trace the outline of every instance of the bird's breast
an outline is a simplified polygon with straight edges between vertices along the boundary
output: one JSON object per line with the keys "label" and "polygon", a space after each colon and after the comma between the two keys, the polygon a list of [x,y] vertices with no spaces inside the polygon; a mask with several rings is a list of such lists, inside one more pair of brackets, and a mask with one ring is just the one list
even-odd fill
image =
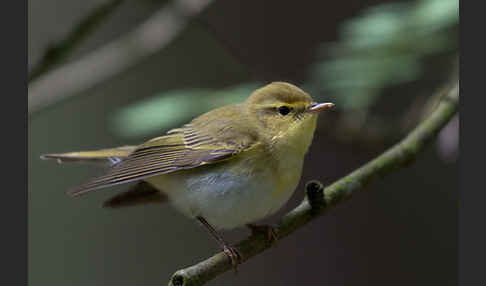
{"label": "bird's breast", "polygon": [[291,196],[300,177],[301,165],[291,166],[295,161],[289,161],[284,169],[270,157],[251,154],[247,156],[215,164],[153,177],[147,179],[151,184],[168,194],[171,202],[181,211],[185,214],[192,217],[200,215],[204,217],[217,228],[232,228],[244,225],[263,218],[275,212],[283,206]]}

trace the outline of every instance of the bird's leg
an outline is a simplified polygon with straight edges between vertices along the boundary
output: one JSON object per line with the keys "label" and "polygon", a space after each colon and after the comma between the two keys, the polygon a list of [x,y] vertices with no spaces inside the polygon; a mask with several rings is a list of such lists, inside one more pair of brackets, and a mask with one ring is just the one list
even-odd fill
{"label": "bird's leg", "polygon": [[201,223],[201,224],[205,226],[208,231],[213,237],[219,243],[223,249],[223,251],[231,260],[232,265],[235,272],[237,272],[237,266],[239,263],[240,257],[241,257],[236,248],[230,246],[225,242],[220,234],[201,216],[197,216],[197,218]]}
{"label": "bird's leg", "polygon": [[266,236],[268,242],[272,245],[276,245],[276,244],[278,240],[278,229],[275,227],[268,225],[263,225],[247,224],[246,226],[251,229],[252,233],[253,234],[264,233]]}

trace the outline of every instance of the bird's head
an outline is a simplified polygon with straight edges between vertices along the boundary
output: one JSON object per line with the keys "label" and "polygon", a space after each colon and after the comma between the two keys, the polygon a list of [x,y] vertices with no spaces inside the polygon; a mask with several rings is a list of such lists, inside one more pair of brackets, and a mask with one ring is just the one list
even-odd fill
{"label": "bird's head", "polygon": [[320,111],[327,110],[335,105],[331,103],[318,103],[313,100],[310,95],[299,88],[291,84],[283,82],[273,82],[255,91],[251,95],[245,102],[245,107],[248,113],[249,118],[259,125],[266,138],[272,142],[272,144],[296,148],[305,152],[310,145],[315,130],[317,118]]}

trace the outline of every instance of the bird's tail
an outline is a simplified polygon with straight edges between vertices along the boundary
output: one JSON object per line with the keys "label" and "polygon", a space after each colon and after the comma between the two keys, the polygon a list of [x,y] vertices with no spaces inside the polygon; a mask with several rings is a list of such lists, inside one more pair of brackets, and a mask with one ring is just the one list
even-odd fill
{"label": "bird's tail", "polygon": [[122,159],[128,156],[135,150],[137,146],[124,146],[120,147],[90,151],[71,152],[67,153],[53,154],[44,154],[39,157],[44,160],[51,159],[57,160],[58,163],[71,162],[89,162],[108,163],[112,165],[116,164]]}
{"label": "bird's tail", "polygon": [[133,186],[128,190],[122,193],[117,194],[108,200],[104,202],[103,207],[113,208],[117,208],[152,203],[163,203],[168,201],[168,197],[163,193],[158,190],[146,182],[143,181]]}

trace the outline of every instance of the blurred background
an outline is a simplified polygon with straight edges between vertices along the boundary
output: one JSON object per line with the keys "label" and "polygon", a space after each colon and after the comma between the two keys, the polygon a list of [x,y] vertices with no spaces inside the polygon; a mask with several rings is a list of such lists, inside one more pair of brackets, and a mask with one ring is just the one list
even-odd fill
{"label": "blurred background", "polygon": [[[174,271],[202,260],[219,251],[218,246],[201,226],[178,213],[169,205],[151,205],[113,210],[101,208],[102,202],[128,186],[114,187],[74,199],[64,193],[104,170],[92,165],[55,163],[38,159],[42,153],[57,153],[136,144],[163,133],[214,107],[243,101],[255,88],[272,81],[288,81],[301,87],[319,101],[333,101],[337,108],[320,116],[314,142],[307,157],[301,182],[292,199],[279,213],[264,221],[272,223],[303,200],[305,182],[315,178],[328,185],[373,158],[402,138],[435,107],[438,92],[457,76],[459,16],[457,0],[420,0],[400,1],[366,0],[320,1],[238,0],[232,1],[190,0],[87,0],[83,1],[29,0],[28,22],[29,52],[29,285],[165,285]],[[438,137],[410,167],[399,170],[359,192],[351,199],[241,266],[238,275],[228,272],[212,281],[208,285],[456,285],[456,243],[458,188],[458,120],[457,116],[441,132]],[[244,238],[250,233],[245,228],[223,233],[230,243]]]}

